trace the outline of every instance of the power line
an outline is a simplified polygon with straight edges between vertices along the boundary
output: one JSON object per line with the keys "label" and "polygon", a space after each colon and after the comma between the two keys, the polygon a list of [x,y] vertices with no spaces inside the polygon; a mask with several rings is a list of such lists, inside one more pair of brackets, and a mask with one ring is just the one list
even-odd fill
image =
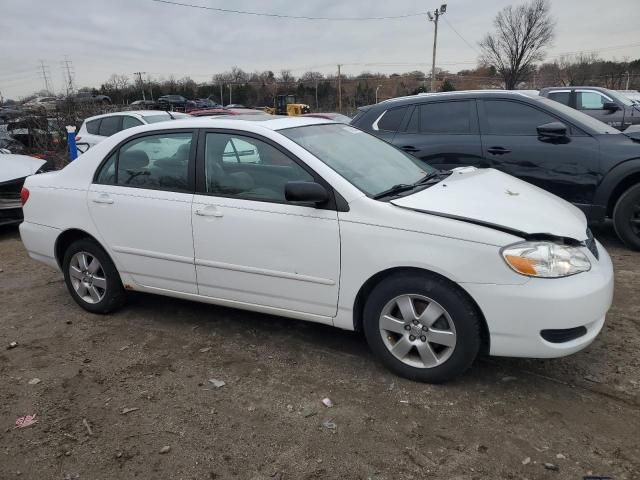
{"label": "power line", "polygon": [[454,31],[459,38],[463,40],[463,42],[473,50],[480,56],[480,52],[470,43],[459,33],[447,19],[443,17],[443,19],[448,26]]}
{"label": "power line", "polygon": [[213,11],[223,13],[237,14],[255,16],[276,18],[300,20],[344,21],[367,21],[404,19],[414,17],[424,16],[428,12],[419,12],[401,15],[391,16],[369,17],[326,17],[304,16],[300,16],[260,12],[220,8],[200,5],[196,5],[166,0],[149,0],[154,2],[191,8]]}

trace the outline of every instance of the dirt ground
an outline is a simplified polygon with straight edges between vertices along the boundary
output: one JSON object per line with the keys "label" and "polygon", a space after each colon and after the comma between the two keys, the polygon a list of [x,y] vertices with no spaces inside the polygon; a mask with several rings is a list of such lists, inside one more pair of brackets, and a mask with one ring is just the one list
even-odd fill
{"label": "dirt ground", "polygon": [[[0,237],[0,479],[376,479],[579,479],[592,474],[620,479],[640,479],[640,254],[623,249],[607,227],[596,232],[614,258],[617,283],[614,303],[603,332],[591,347],[573,356],[554,360],[480,359],[461,380],[442,386],[423,385],[398,378],[376,363],[360,335],[314,324],[148,295],[132,294],[126,308],[111,316],[90,315],[79,308],[66,292],[61,274],[27,258],[15,228],[3,228]],[[17,417],[36,413],[37,424],[26,429],[13,428]],[[217,389],[208,379],[224,380],[225,385]],[[320,401],[328,396],[335,404],[328,409]],[[6,348],[14,340],[18,347]]]}

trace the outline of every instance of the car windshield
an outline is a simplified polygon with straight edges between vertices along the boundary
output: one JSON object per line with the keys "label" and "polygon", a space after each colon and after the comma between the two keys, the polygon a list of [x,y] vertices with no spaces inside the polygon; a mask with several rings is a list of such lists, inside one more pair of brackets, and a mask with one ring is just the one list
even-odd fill
{"label": "car windshield", "polygon": [[556,101],[543,97],[535,97],[536,101],[544,103],[545,107],[554,110],[575,122],[577,126],[583,125],[600,134],[620,134],[620,131],[588,115]]}
{"label": "car windshield", "polygon": [[436,170],[379,139],[348,125],[336,124],[320,124],[280,130],[282,134],[307,150],[326,164],[367,195],[373,197],[398,185],[412,185]]}
{"label": "car windshield", "polygon": [[610,96],[619,102],[626,106],[631,106],[633,105],[633,101],[624,95],[614,91],[608,90],[606,90],[606,94]]}

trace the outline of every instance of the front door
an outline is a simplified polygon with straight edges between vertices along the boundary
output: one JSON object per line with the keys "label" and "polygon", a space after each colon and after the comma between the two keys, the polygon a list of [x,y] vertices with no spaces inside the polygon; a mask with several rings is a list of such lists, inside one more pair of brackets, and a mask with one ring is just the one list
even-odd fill
{"label": "front door", "polygon": [[[585,209],[592,204],[596,187],[600,180],[599,161],[599,146],[597,140],[561,119],[533,106],[518,101],[506,100],[481,100],[479,104],[479,108],[484,156],[489,166],[524,180],[559,196]],[[567,126],[568,134],[566,138],[553,140],[538,136],[537,127],[550,122],[563,122]]]}
{"label": "front door", "polygon": [[340,245],[337,212],[308,205],[286,202],[284,192],[287,181],[317,181],[316,176],[289,154],[263,138],[227,131],[202,133],[199,144],[198,163],[199,193],[195,194],[192,211],[196,270],[200,295],[236,302],[245,306],[253,305],[325,317],[336,316],[340,267]]}
{"label": "front door", "polygon": [[186,293],[197,293],[191,221],[191,204],[193,199],[194,177],[189,166],[195,158],[193,131],[156,132],[137,136],[117,149],[103,165],[88,192],[88,207],[96,228],[114,257],[121,273],[129,274],[138,285]]}
{"label": "front door", "polygon": [[603,108],[605,103],[617,103],[614,99],[599,91],[582,89],[575,89],[576,108],[584,113],[589,115],[615,128],[619,129],[623,129],[624,111],[624,106],[620,106],[619,110],[607,110]]}

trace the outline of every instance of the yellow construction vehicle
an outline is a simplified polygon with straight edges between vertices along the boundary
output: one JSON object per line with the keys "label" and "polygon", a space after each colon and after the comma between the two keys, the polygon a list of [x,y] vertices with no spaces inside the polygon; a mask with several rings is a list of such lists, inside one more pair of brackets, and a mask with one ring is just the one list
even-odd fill
{"label": "yellow construction vehicle", "polygon": [[273,107],[264,107],[264,112],[274,115],[282,115],[295,116],[307,113],[310,113],[310,108],[307,104],[297,103],[296,95],[277,95]]}

